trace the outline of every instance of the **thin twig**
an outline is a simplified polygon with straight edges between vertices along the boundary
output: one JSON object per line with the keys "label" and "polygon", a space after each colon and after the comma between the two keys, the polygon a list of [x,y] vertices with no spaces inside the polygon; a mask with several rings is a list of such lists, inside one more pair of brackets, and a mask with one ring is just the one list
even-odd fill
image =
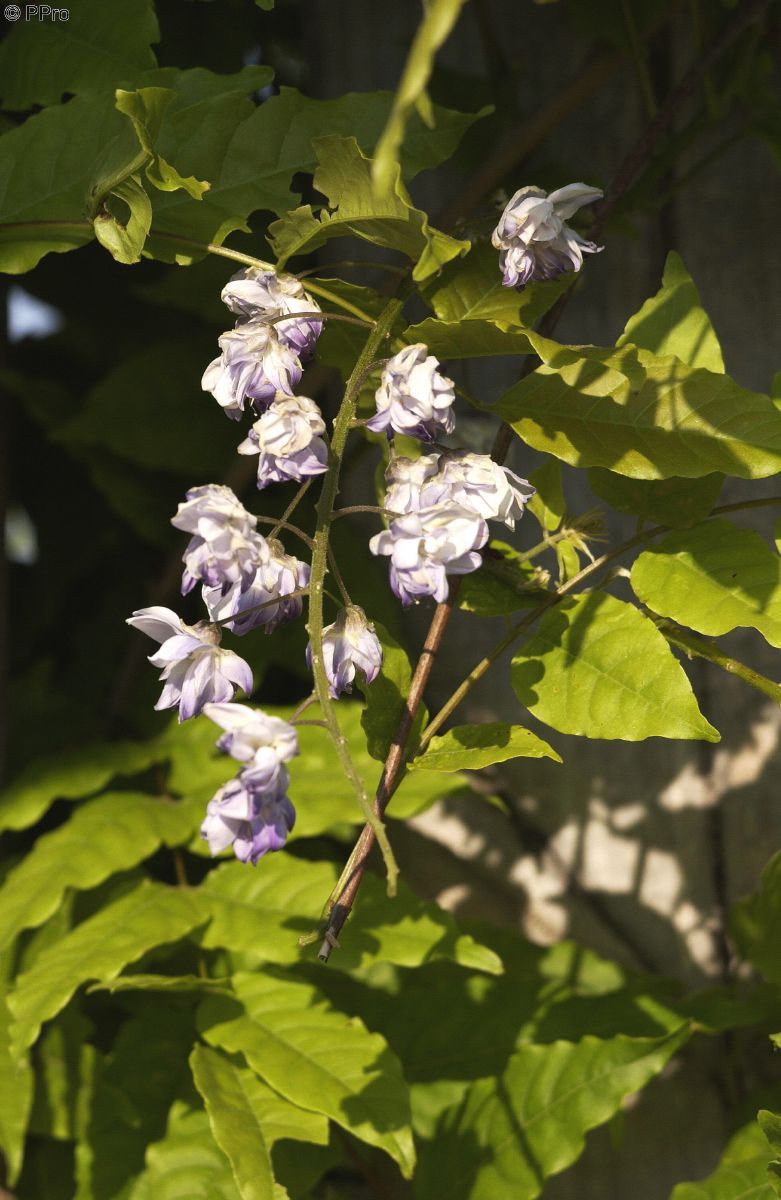
{"label": "thin twig", "polygon": [[354,324],[366,328],[371,328],[375,322],[363,318],[342,314],[332,313],[318,309],[313,311],[306,312],[284,313],[273,317],[263,316],[263,323],[271,325],[288,321],[315,320],[321,321],[326,320],[332,320]]}
{"label": "thin twig", "polygon": [[282,518],[276,518],[256,516],[257,521],[264,524],[270,524],[274,526],[273,530],[269,536],[273,536],[281,529],[285,529],[291,532],[306,544],[311,550],[314,545],[314,540],[299,527],[290,523]]}
{"label": "thin twig", "polygon": [[309,595],[309,587],[304,587],[282,595],[275,596],[268,600],[247,608],[241,609],[233,614],[211,622],[215,626],[221,627],[236,621],[243,620],[246,616],[273,606],[278,606],[285,601]]}

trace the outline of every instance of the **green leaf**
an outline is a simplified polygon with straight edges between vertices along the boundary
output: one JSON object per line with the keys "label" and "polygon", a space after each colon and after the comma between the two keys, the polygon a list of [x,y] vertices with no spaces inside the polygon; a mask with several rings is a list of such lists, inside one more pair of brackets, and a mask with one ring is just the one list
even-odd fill
{"label": "green leaf", "polygon": [[756,628],[772,646],[781,647],[781,560],[758,533],[735,526],[724,519],[714,519],[689,530],[674,533],[640,555],[632,566],[631,583],[637,597],[655,612],[705,634],[718,636],[739,627]]}
{"label": "green leaf", "polygon": [[666,259],[661,290],[643,305],[637,314],[629,318],[623,333],[616,343],[618,347],[630,344],[651,351],[659,357],[674,356],[691,367],[700,367],[714,373],[723,373],[725,368],[720,346],[709,318],[701,306],[699,294],[679,255],[671,251]]}
{"label": "green leaf", "polygon": [[324,1114],[362,1141],[386,1151],[395,1160],[406,1178],[411,1176],[415,1158],[410,1127],[409,1100],[400,1065],[381,1036],[369,1032],[358,1018],[348,1018],[330,1007],[314,987],[302,982],[263,975],[236,975],[235,986],[245,1012],[236,1016],[236,1003],[209,998],[201,1007],[201,1027],[206,1041],[231,1053],[242,1053],[249,1066],[274,1090],[302,1108]]}
{"label": "green leaf", "polygon": [[594,492],[619,512],[628,512],[649,523],[668,525],[675,528],[695,525],[711,512],[723,485],[723,475],[715,473],[696,479],[684,479],[673,477],[663,480],[632,479],[595,466],[588,471],[588,482]]}
{"label": "green leaf", "polygon": [[254,1111],[244,1086],[244,1079],[252,1079],[251,1072],[240,1071],[222,1054],[197,1045],[189,1058],[195,1084],[204,1100],[214,1140],[229,1159],[242,1200],[274,1200],[274,1179],[269,1149],[264,1138],[263,1128]]}
{"label": "green leaf", "polygon": [[781,1116],[766,1110],[760,1110],[757,1117],[759,1125],[773,1152],[774,1158],[767,1168],[767,1173],[772,1191],[776,1195],[781,1195]]}
{"label": "green leaf", "polygon": [[503,542],[492,539],[483,552],[483,564],[478,570],[463,577],[457,595],[458,608],[484,616],[508,615],[522,609],[535,607],[543,596],[548,576],[530,563],[524,560],[523,554]]}
{"label": "green leaf", "polygon": [[35,824],[55,800],[77,798],[95,793],[116,777],[136,774],[164,758],[156,742],[139,742],[97,743],[31,763],[0,795],[0,830],[20,830]]}
{"label": "green leaf", "polygon": [[108,7],[100,0],[80,0],[68,12],[68,20],[20,20],[7,35],[0,49],[0,77],[2,81],[2,107],[13,110],[57,104],[65,92],[78,95],[103,91],[156,66],[156,61],[150,44],[158,41],[160,36],[152,0],[123,0],[121,5]]}
{"label": "green leaf", "polygon": [[417,1180],[421,1195],[446,1195],[452,1200],[496,1200],[497,1196],[512,1195],[513,1200],[534,1200],[542,1190],[544,1180],[568,1167],[583,1151],[587,1131],[608,1121],[619,1109],[624,1098],[642,1088],[659,1073],[688,1036],[687,1028],[661,1038],[632,1038],[620,1036],[605,1041],[587,1036],[577,1043],[555,1042],[549,1045],[521,1045],[498,1079],[484,1079],[472,1084],[456,1105],[445,1113],[434,1138],[422,1155]]}
{"label": "green leaf", "polygon": [[77,1137],[77,1115],[80,1081],[88,1066],[87,1060],[89,1053],[88,1039],[95,1032],[92,1024],[74,1008],[65,1011],[59,1019],[49,1024],[34,1051],[35,1077],[35,1089],[29,1132],[58,1140],[69,1140]]}
{"label": "green leaf", "polygon": [[743,478],[762,478],[781,471],[781,414],[768,397],[741,388],[728,377],[628,346],[617,350],[588,347],[563,347],[530,331],[529,337],[544,364],[513,387],[494,408],[530,446],[580,467],[599,466],[642,480],[672,477],[698,478],[718,470]]}
{"label": "green leaf", "polygon": [[436,52],[447,38],[457,20],[465,0],[433,0],[425,7],[423,19],[416,31],[385,128],[377,143],[372,171],[372,177],[375,193],[380,196],[393,190],[400,171],[399,151],[404,138],[407,121],[416,107],[430,126],[434,124],[434,113],[425,89],[432,71]]}
{"label": "green leaf", "polygon": [[[138,176],[132,175],[116,186],[101,202],[101,209],[92,221],[97,239],[119,263],[130,264],[140,261],[141,253],[151,226],[152,216],[151,202]],[[122,210],[122,204],[126,207],[128,215]]]}
{"label": "green leaf", "polygon": [[[379,674],[371,685],[358,684],[364,694],[366,702],[361,718],[361,725],[366,735],[368,754],[384,763],[403,714],[412,676],[412,670],[407,653],[383,626],[375,622],[375,628],[383,649],[383,660]],[[420,706],[410,738],[410,745],[414,747],[420,735],[420,731],[426,718],[425,707]]]}
{"label": "green leaf", "polygon": [[145,991],[169,993],[183,993],[216,990],[217,991],[231,991],[230,977],[217,978],[184,974],[172,976],[139,973],[120,976],[110,981],[94,984],[87,988],[88,993],[105,991],[111,994],[127,991]]}
{"label": "green leaf", "polygon": [[128,1195],[128,1200],[201,1200],[241,1200],[228,1160],[212,1139],[209,1120],[204,1110],[193,1110],[178,1100],[171,1109],[166,1136],[148,1147],[146,1158],[146,1169],[137,1179]]}
{"label": "green leaf", "polygon": [[125,1195],[143,1168],[146,1146],[164,1136],[169,1109],[177,1096],[193,1089],[186,1060],[196,1036],[191,1012],[182,1005],[169,1004],[163,999],[148,997],[142,1008],[122,1022],[107,1054],[101,1054],[89,1042],[82,1042],[82,1072],[70,1085],[76,1089],[76,1200],[104,1200]]}
{"label": "green leaf", "polygon": [[147,157],[146,174],[150,182],[161,191],[174,191],[182,189],[193,199],[199,200],[209,188],[209,183],[190,177],[183,177],[164,159],[156,153],[155,145],[159,136],[165,111],[177,95],[173,90],[161,88],[141,88],[134,92],[118,90],[116,94],[116,108],[130,119],[142,150]]}
{"label": "green leaf", "polygon": [[730,927],[743,956],[749,959],[771,983],[781,986],[781,947],[778,936],[779,921],[781,921],[781,851],[772,857],[762,872],[759,892],[737,902],[730,914]]}
{"label": "green leaf", "polygon": [[60,1011],[80,985],[90,980],[110,980],[119,974],[123,968],[154,947],[179,940],[207,918],[198,894],[145,881],[118,900],[108,905],[67,934],[60,942],[42,952],[31,968],[18,977],[16,989],[8,995],[8,1003],[14,1018],[12,1036],[16,1049],[23,1049],[34,1041],[42,1024]]}
{"label": "green leaf", "polygon": [[408,344],[425,343],[432,354],[442,359],[455,359],[504,355],[526,355],[531,351],[531,345],[526,331],[520,328],[504,327],[488,320],[465,320],[458,322],[446,322],[430,317],[404,330],[404,341]]}
{"label": "green leaf", "polygon": [[33,1098],[33,1075],[28,1055],[16,1049],[11,1043],[10,1030],[10,1014],[4,997],[0,996],[0,1149],[7,1165],[8,1182],[11,1187],[17,1180],[22,1163],[25,1135]]}
{"label": "green leaf", "polygon": [[520,702],[539,719],[561,732],[590,737],[638,741],[652,736],[719,741],[719,734],[701,715],[687,677],[654,624],[632,605],[601,592],[565,599],[544,616],[535,634],[513,656],[512,683]]}
{"label": "green leaf", "polygon": [[571,284],[571,279],[563,276],[556,282],[532,283],[521,291],[503,286],[497,251],[486,241],[473,246],[465,260],[457,260],[447,265],[425,291],[426,297],[440,322],[450,324],[465,322],[492,322],[502,330],[514,327],[530,328],[544,314]]}
{"label": "green leaf", "polygon": [[[312,959],[312,950],[299,947],[298,938],[316,928],[323,907],[338,879],[338,871],[331,863],[309,862],[287,855],[267,859],[263,871],[248,873],[240,863],[226,863],[210,873],[201,890],[213,918],[200,939],[204,948],[229,950],[253,956],[258,961],[286,964]],[[502,963],[495,953],[462,932],[454,918],[436,905],[419,900],[402,884],[395,899],[389,900],[381,881],[371,874],[366,876],[360,902],[351,918],[345,944],[333,960],[333,966],[346,971],[381,960],[413,968],[429,961],[450,960],[464,966],[494,974],[501,973]]]}
{"label": "green leaf", "polygon": [[497,722],[478,725],[456,726],[443,735],[434,737],[423,755],[412,760],[409,765],[411,769],[455,771],[466,770],[478,770],[496,763],[520,757],[542,758],[547,757],[561,763],[561,757],[542,739],[524,727]]}
{"label": "green leaf", "polygon": [[269,239],[282,267],[292,257],[322,245],[333,236],[353,235],[404,253],[416,263],[412,278],[422,280],[434,273],[446,262],[469,251],[469,242],[457,240],[430,228],[426,214],[412,206],[398,174],[391,192],[380,198],[374,196],[371,183],[371,160],[364,156],[355,138],[323,137],[315,140],[314,145],[319,164],[314,176],[314,187],[328,198],[330,207],[316,216],[310,204],[295,210],[269,227]]}
{"label": "green leaf", "polygon": [[554,458],[549,458],[531,474],[529,481],[536,488],[536,492],[528,503],[527,508],[536,518],[543,531],[548,533],[555,532],[563,521],[566,511],[566,504],[563,491],[560,462]]}
{"label": "green leaf", "polygon": [[695,1183],[679,1183],[672,1192],[669,1200],[772,1200],[774,1193],[767,1181],[767,1144],[758,1125],[753,1122],[740,1130],[731,1138],[717,1167],[708,1177]]}
{"label": "green leaf", "polygon": [[119,792],[102,796],[82,804],[65,824],[39,838],[28,854],[9,874],[0,889],[0,950],[5,949],[22,929],[38,926],[57,910],[68,887],[82,890],[94,887],[115,873],[132,868],[155,852],[162,845],[173,846],[187,841],[197,827],[198,815],[183,804],[144,794]]}

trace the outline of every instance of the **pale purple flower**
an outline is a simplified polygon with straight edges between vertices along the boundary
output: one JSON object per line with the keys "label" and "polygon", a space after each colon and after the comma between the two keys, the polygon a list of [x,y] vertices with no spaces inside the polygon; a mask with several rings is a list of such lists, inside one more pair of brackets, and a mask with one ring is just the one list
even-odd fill
{"label": "pale purple flower", "polygon": [[291,396],[302,375],[301,362],[296,352],[280,340],[274,326],[256,320],[248,321],[225,333],[217,340],[222,354],[210,363],[202,378],[202,388],[211,393],[229,417],[238,421],[244,409],[245,400],[249,399],[257,411],[262,411],[280,392]]}
{"label": "pale purple flower", "polygon": [[304,361],[310,358],[322,330],[323,322],[314,318],[295,319],[297,313],[319,313],[319,306],[295,276],[258,268],[250,267],[232,278],[222,290],[221,298],[228,308],[242,320],[266,319],[290,313],[294,320],[276,322],[274,327],[281,342],[288,346]]}
{"label": "pale purple flower", "polygon": [[512,529],[536,489],[526,481],[507,468],[496,463],[489,455],[473,453],[465,450],[446,451],[441,457],[438,472],[425,483],[421,493],[423,505],[434,505],[440,500],[452,502],[486,519],[499,520]]}
{"label": "pale purple flower", "polygon": [[234,652],[219,647],[220,633],[217,627],[204,621],[189,627],[170,609],[158,606],[135,611],[126,622],[160,643],[160,649],[148,659],[155,666],[161,668],[160,679],[164,681],[164,687],[155,709],[161,710],[178,706],[180,722],[202,712],[205,703],[230,701],[239,687],[249,695],[253,689],[253,677],[248,664]]}
{"label": "pale purple flower", "polygon": [[421,507],[421,493],[426,484],[437,474],[441,457],[439,451],[413,459],[402,456],[395,456],[391,458],[385,473],[386,491],[384,506],[389,512],[401,514],[415,511]]}
{"label": "pale purple flower", "polygon": [[219,789],[207,807],[207,813],[200,830],[201,837],[207,841],[213,856],[232,845],[235,856],[240,861],[254,865],[267,853],[282,849],[295,822],[295,809],[285,793],[288,780],[284,767],[280,767],[276,784],[267,789],[257,789],[247,771],[241,771],[238,776]]}
{"label": "pale purple flower", "polygon": [[[241,636],[254,628],[263,627],[268,634],[282,623],[295,619],[302,613],[303,597],[295,594],[309,585],[310,566],[286,553],[278,540],[271,539],[266,543],[267,553],[247,586],[236,583],[224,594],[220,588],[203,589],[203,597],[212,620],[225,621],[226,627]],[[236,617],[230,621],[224,620],[228,617]]]}
{"label": "pale purple flower", "polygon": [[[357,670],[363,675],[366,684],[371,684],[378,675],[383,659],[382,648],[373,625],[359,606],[351,605],[340,611],[335,622],[323,630],[323,662],[331,696],[336,699],[345,692],[351,693]],[[312,648],[310,642],[306,654],[310,670],[312,663]]]}
{"label": "pale purple flower", "polygon": [[488,539],[488,526],[481,517],[453,503],[446,503],[400,516],[391,521],[389,528],[374,536],[369,543],[372,554],[390,556],[390,577],[391,587],[405,607],[425,596],[432,596],[440,603],[448,598],[447,574],[467,574],[477,569],[483,560],[478,552]]}
{"label": "pale purple flower", "polygon": [[223,593],[233,585],[243,588],[249,586],[259,565],[268,555],[265,539],[254,530],[258,519],[247,511],[229,487],[222,485],[208,484],[190,489],[171,522],[176,528],[193,534],[183,556],[185,567],[182,579],[182,594],[188,594],[198,581]]}
{"label": "pale purple flower", "polygon": [[376,393],[377,412],[367,423],[367,427],[375,432],[389,429],[430,443],[453,431],[455,421],[452,405],[455,399],[453,382],[438,372],[439,363],[423,343],[406,346],[389,360],[382,373],[380,386]]}
{"label": "pale purple flower", "polygon": [[270,750],[278,763],[288,762],[300,752],[295,728],[287,722],[246,705],[228,702],[207,704],[204,708],[204,714],[225,731],[216,742],[218,748],[241,763],[250,763],[263,756]]}
{"label": "pale purple flower", "polygon": [[520,188],[508,203],[492,236],[492,245],[499,251],[504,286],[523,288],[529,281],[555,279],[560,273],[580,270],[585,253],[595,253],[603,248],[584,239],[565,223],[580,208],[602,197],[602,191],[581,183],[568,185],[549,194],[536,187]]}
{"label": "pale purple flower", "polygon": [[276,399],[253,425],[248,436],[238,447],[239,454],[259,456],[257,485],[260,490],[272,483],[290,480],[300,481],[307,477],[324,473],[327,469],[328,449],[321,435],[325,432],[325,424],[319,409],[313,400],[306,397],[285,397]]}

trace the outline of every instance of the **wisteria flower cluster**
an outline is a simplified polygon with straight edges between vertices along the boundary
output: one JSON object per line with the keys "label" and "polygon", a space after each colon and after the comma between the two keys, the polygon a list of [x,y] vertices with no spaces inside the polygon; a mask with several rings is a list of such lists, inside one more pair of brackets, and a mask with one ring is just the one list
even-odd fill
{"label": "wisteria flower cluster", "polygon": [[[211,483],[190,488],[171,523],[190,537],[183,555],[182,595],[200,586],[208,618],[187,626],[173,610],[157,606],[137,610],[127,621],[159,644],[149,661],[161,670],[162,691],[155,708],[177,708],[180,722],[203,712],[224,730],[217,746],[241,764],[237,774],[210,800],[201,832],[214,855],[231,847],[238,860],[252,863],[284,845],[295,820],[286,764],[299,753],[294,725],[234,701],[239,690],[250,696],[255,685],[248,662],[220,644],[223,628],[240,637],[258,627],[268,633],[301,615],[311,567],[288,553],[274,531],[264,538],[257,521],[228,486]],[[441,445],[455,430],[455,388],[425,344],[406,345],[385,362],[368,429],[386,434],[390,448],[384,512],[387,527],[370,539],[371,553],[390,559],[390,586],[405,607],[429,596],[440,603],[449,597],[449,577],[477,570],[492,520],[514,528],[535,488],[487,455]],[[254,419],[237,452],[257,456],[257,488],[290,481],[304,482],[329,470],[325,419],[313,399],[294,394],[322,330],[324,315],[296,277],[253,266],[228,281],[221,296],[237,323],[218,339],[221,354],[206,368],[202,382],[229,418],[239,421],[248,408]],[[547,196],[537,188],[522,188],[509,203],[494,234],[507,286],[580,269],[583,254],[597,250],[564,224],[567,217],[602,193],[576,183]],[[370,686],[382,669],[382,647],[371,620],[345,596],[345,606],[322,632],[322,665],[331,699],[351,692],[358,677]],[[397,455],[393,442],[396,432],[423,443],[419,457]],[[312,668],[312,645],[306,655]]]}

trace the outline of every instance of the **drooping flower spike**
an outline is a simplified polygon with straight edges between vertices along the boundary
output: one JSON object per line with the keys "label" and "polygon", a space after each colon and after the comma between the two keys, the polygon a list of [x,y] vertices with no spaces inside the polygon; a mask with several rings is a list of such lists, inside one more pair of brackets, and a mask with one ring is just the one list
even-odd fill
{"label": "drooping flower spike", "polygon": [[453,382],[438,371],[439,363],[423,343],[405,347],[389,360],[382,373],[380,386],[376,393],[377,412],[367,423],[367,427],[376,432],[391,430],[428,442],[433,442],[453,431],[455,420],[452,408],[455,398]]}
{"label": "drooping flower spike", "polygon": [[212,394],[228,416],[235,420],[240,418],[248,399],[257,412],[262,412],[280,392],[291,397],[302,376],[302,363],[296,351],[280,339],[275,327],[260,320],[250,320],[223,334],[217,339],[222,353],[208,365],[202,377],[202,388]]}
{"label": "drooping flower spike", "polygon": [[374,536],[369,543],[372,553],[391,557],[390,580],[392,589],[405,607],[431,595],[438,603],[446,600],[449,594],[448,575],[470,573],[478,568],[482,561],[479,551],[488,539],[488,526],[481,517],[453,503],[447,503],[405,514],[391,520],[389,528]]}
{"label": "drooping flower spike", "polygon": [[291,314],[291,321],[277,321],[274,326],[280,341],[296,353],[303,363],[312,356],[318,338],[322,332],[323,322],[314,318],[298,318],[296,314],[320,312],[319,306],[295,276],[258,268],[250,267],[231,278],[222,290],[221,299],[240,320],[261,320]]}
{"label": "drooping flower spike", "polygon": [[[359,606],[351,605],[340,611],[335,622],[323,630],[323,664],[329,684],[329,692],[332,698],[337,698],[343,694],[352,692],[357,670],[362,674],[366,684],[371,684],[379,673],[383,658],[382,647],[373,625]],[[307,648],[307,661],[311,670],[312,660],[311,643]]]}
{"label": "drooping flower spike", "polygon": [[238,447],[238,453],[245,455],[258,455],[257,485],[260,490],[272,483],[293,480],[300,482],[307,477],[324,473],[327,469],[328,449],[322,436],[325,432],[325,424],[319,409],[313,400],[300,396],[277,398],[253,425],[248,436]]}
{"label": "drooping flower spike", "polygon": [[209,484],[189,489],[171,522],[176,528],[193,534],[183,556],[185,566],[181,590],[186,595],[199,582],[216,589],[222,594],[234,585],[242,590],[249,586],[259,566],[268,556],[267,543],[255,529],[258,519],[247,511],[230,488],[224,485]]}
{"label": "drooping flower spike", "polygon": [[265,554],[248,585],[234,584],[225,592],[219,588],[203,588],[203,597],[212,620],[222,622],[234,633],[241,636],[255,628],[262,628],[269,634],[281,624],[300,617],[303,607],[303,597],[300,593],[309,584],[310,566],[286,553],[278,539],[269,539],[265,544]]}
{"label": "drooping flower spike", "polygon": [[238,776],[219,789],[207,807],[207,813],[200,830],[201,837],[208,842],[210,851],[214,856],[232,845],[235,856],[239,861],[255,865],[267,853],[282,849],[295,822],[295,810],[286,793],[288,778],[284,768],[280,768],[277,786],[257,789],[253,784],[252,777],[247,771],[241,771]]}
{"label": "drooping flower spike", "polygon": [[220,633],[217,627],[206,622],[200,622],[194,626],[187,625],[170,609],[158,605],[135,611],[126,622],[160,643],[160,649],[148,658],[150,662],[161,669],[160,679],[165,683],[155,709],[162,710],[178,706],[180,722],[199,714],[207,703],[232,700],[238,688],[250,695],[254,686],[251,670],[247,663],[232,651],[219,647]]}
{"label": "drooping flower spike", "polygon": [[518,190],[508,203],[492,236],[492,244],[499,252],[504,286],[521,288],[531,281],[554,279],[564,272],[579,271],[583,262],[583,255],[600,252],[601,247],[583,238],[565,223],[580,208],[602,197],[602,191],[581,183],[568,185],[549,194],[536,187],[525,187]]}
{"label": "drooping flower spike", "polygon": [[390,513],[409,513],[447,503],[453,503],[487,520],[499,520],[512,529],[535,490],[529,483],[507,468],[497,463],[488,455],[474,453],[464,450],[450,450],[441,453],[437,452],[413,460],[399,456],[391,460],[386,473],[387,489],[384,506]]}

